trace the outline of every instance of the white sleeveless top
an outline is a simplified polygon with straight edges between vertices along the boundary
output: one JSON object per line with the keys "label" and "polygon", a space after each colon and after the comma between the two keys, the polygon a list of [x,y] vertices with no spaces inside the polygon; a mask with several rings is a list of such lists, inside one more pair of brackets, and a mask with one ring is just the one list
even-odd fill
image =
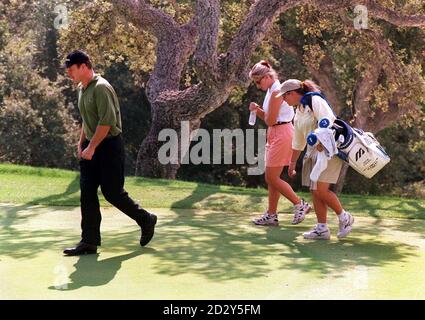
{"label": "white sleeveless top", "polygon": [[[284,101],[283,101],[280,107],[280,109],[276,119],[277,122],[291,122],[294,117],[294,108],[290,106]],[[267,91],[263,104],[263,109],[265,113],[267,113],[269,108],[269,103],[272,93],[274,90],[278,90],[280,86],[280,84],[279,80],[276,80],[271,87]]]}

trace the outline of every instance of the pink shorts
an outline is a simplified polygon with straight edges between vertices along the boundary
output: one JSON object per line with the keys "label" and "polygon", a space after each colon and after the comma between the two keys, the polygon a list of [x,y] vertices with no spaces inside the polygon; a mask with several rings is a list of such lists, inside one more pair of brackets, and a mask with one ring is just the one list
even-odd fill
{"label": "pink shorts", "polygon": [[267,134],[267,141],[265,149],[265,163],[266,167],[277,167],[288,166],[290,163],[292,155],[292,140],[294,132],[294,128],[292,123],[288,123],[275,126],[268,127]]}

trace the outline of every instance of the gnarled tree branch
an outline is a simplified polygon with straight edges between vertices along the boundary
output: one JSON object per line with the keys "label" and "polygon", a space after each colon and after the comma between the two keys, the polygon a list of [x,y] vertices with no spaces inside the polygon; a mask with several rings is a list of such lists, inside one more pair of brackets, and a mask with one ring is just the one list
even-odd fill
{"label": "gnarled tree branch", "polygon": [[166,34],[174,34],[178,33],[179,27],[172,17],[164,12],[153,7],[144,0],[110,0],[114,5],[114,7],[120,15],[131,21],[135,26],[140,28],[149,32],[159,39]]}
{"label": "gnarled tree branch", "polygon": [[[395,83],[400,83],[400,73],[406,76],[410,74],[384,36],[380,29],[375,28],[373,29],[364,29],[358,32],[365,32],[375,46],[374,55],[369,65],[365,70],[363,75],[358,80],[352,97],[355,121],[355,125],[364,129],[375,133],[387,127],[398,119],[403,115],[418,109],[418,106],[412,102],[400,106],[401,98],[409,92],[406,86],[401,84],[396,93],[388,96],[388,110],[374,109],[373,111],[370,105],[370,97],[373,90],[378,84],[379,75],[383,72],[388,79]],[[342,11],[340,11],[340,16],[347,28],[354,30],[352,23]],[[423,80],[413,76],[413,79],[405,79],[404,84],[411,82],[423,86]]]}
{"label": "gnarled tree branch", "polygon": [[411,15],[403,13],[399,11],[384,7],[375,0],[315,0],[311,3],[319,9],[323,11],[333,11],[341,9],[349,8],[353,8],[358,5],[364,5],[367,9],[369,15],[377,19],[381,19],[386,21],[394,25],[402,27],[425,27],[425,14],[417,14]]}
{"label": "gnarled tree branch", "polygon": [[394,25],[401,27],[425,27],[425,14],[417,14],[411,15],[402,13],[396,10],[393,10],[385,7],[375,1],[369,0],[362,0],[360,1],[352,1],[352,5],[361,4],[365,5],[368,10],[368,13],[375,18],[384,20]]}
{"label": "gnarled tree branch", "polygon": [[190,56],[195,49],[195,41],[197,34],[197,30],[193,21],[182,26],[178,25],[172,17],[146,3],[144,0],[111,0],[114,6],[121,16],[130,21],[139,28],[146,30],[154,35],[158,40],[156,52],[157,60],[153,71],[147,85],[147,93],[151,102],[155,101],[162,92],[170,90],[178,90],[182,72]]}
{"label": "gnarled tree branch", "polygon": [[[319,66],[319,69],[316,69],[308,65],[304,65],[315,81],[319,84],[332,106],[334,111],[338,114],[340,114],[341,108],[341,98],[338,87],[334,78],[332,75],[334,71],[333,68],[333,63],[331,58],[326,53],[325,56],[322,60]],[[290,54],[296,57],[302,63],[304,54],[302,48],[300,47],[294,42],[282,36],[281,35],[280,41],[273,41],[273,44],[281,50]]]}
{"label": "gnarled tree branch", "polygon": [[[254,2],[229,47],[227,52],[217,57],[217,39],[219,24],[219,0],[197,0],[195,15],[186,25],[180,25],[170,16],[153,7],[144,0],[110,0],[121,16],[139,28],[147,31],[157,38],[157,60],[147,85],[149,100],[152,106],[152,123],[151,130],[141,146],[138,157],[138,165],[145,168],[143,174],[156,175],[160,166],[157,157],[159,145],[157,136],[161,129],[168,127],[179,128],[179,120],[189,120],[193,128],[197,127],[201,118],[222,105],[235,85],[248,85],[248,71],[253,53],[270,29],[276,17],[286,10],[302,4],[315,4],[317,8],[333,9],[352,7],[358,4],[364,4],[369,10],[369,15],[389,22],[399,26],[425,26],[425,17],[421,15],[409,16],[381,6],[374,1],[355,0],[258,0]],[[188,88],[180,89],[182,73],[189,59],[195,53],[195,65],[201,82]],[[179,165],[173,164],[161,176],[174,177]],[[323,71],[330,71],[332,66],[325,58],[321,67]],[[366,90],[358,99],[367,94],[370,90]],[[381,69],[389,73],[384,64]],[[333,91],[326,89],[328,95]],[[367,75],[362,80],[367,81]],[[317,80],[320,75],[316,73]]]}
{"label": "gnarled tree branch", "polygon": [[309,2],[306,0],[288,0],[284,1],[280,0],[271,0],[267,1],[263,0],[259,0],[252,5],[246,18],[239,29],[232,42],[225,57],[222,60],[222,68],[230,71],[231,73],[240,75],[243,79],[239,79],[239,83],[244,82],[245,86],[249,82],[247,68],[250,62],[251,56],[256,47],[260,44],[268,30],[270,29],[273,22],[279,14],[295,6]]}
{"label": "gnarled tree branch", "polygon": [[199,33],[199,38],[197,48],[194,57],[196,68],[199,78],[203,83],[212,85],[218,81],[217,68],[217,50],[220,14],[220,4],[219,0],[198,0],[196,3],[197,28]]}

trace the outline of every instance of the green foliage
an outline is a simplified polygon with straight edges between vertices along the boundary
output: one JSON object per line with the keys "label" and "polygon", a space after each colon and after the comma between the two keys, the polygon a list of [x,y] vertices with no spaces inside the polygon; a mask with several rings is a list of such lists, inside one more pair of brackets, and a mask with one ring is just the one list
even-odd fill
{"label": "green foliage", "polygon": [[140,87],[147,79],[139,76],[152,70],[155,60],[155,46],[156,42],[153,36],[142,30],[140,30],[130,23],[118,19],[111,3],[103,0],[97,0],[93,1],[80,1],[80,5],[71,7],[69,11],[70,19],[70,26],[61,30],[59,42],[59,50],[62,61],[68,52],[77,49],[83,49],[92,57],[94,64],[98,70],[103,71],[112,64],[124,62],[132,72],[135,81]]}
{"label": "green foliage", "polygon": [[221,52],[225,52],[229,46],[240,26],[246,17],[250,6],[250,1],[222,1],[221,6],[221,27],[219,31],[219,49]]}
{"label": "green foliage", "polygon": [[[68,52],[77,48],[85,49],[93,58],[96,68],[111,82],[118,94],[122,110],[124,136],[127,156],[127,173],[133,173],[138,150],[150,126],[150,106],[143,88],[156,61],[156,42],[153,36],[118,18],[109,0],[65,0],[33,1],[25,0],[0,2],[0,160],[34,165],[71,168],[77,167],[74,152],[77,136],[75,120],[79,119],[75,91],[62,76],[61,62]],[[268,60],[278,72],[281,80],[291,78],[310,79],[307,67],[317,69],[324,56],[328,54],[334,65],[333,75],[340,92],[344,109],[341,115],[347,119],[351,116],[353,89],[359,76],[368,69],[375,57],[374,44],[365,32],[348,29],[337,13],[320,11],[308,6],[294,8],[282,14],[252,57],[252,65],[262,59]],[[350,170],[345,187],[345,192],[370,193],[422,194],[425,168],[424,124],[411,120],[423,118],[423,113],[403,118],[398,126],[383,131],[377,136],[392,158],[390,164],[371,181]],[[425,106],[424,95],[415,79],[422,79],[425,62],[425,31],[420,28],[397,28],[387,23],[369,19],[370,27],[380,29],[396,53],[395,58],[404,70],[395,70],[395,76],[382,75],[370,98],[374,110],[388,108],[388,97],[400,95],[400,105],[405,106],[412,102]],[[207,115],[202,121],[202,127],[211,132],[215,129],[251,128],[247,125],[249,101],[262,102],[265,94],[251,85],[248,89],[236,87],[222,107]],[[265,187],[264,176],[247,176],[247,165],[182,165],[177,177],[188,180],[253,187]],[[225,52],[246,16],[252,1],[221,0],[221,18],[219,36],[219,53]],[[195,5],[193,0],[177,1],[151,0],[150,4],[169,14],[180,24],[186,23],[193,17]],[[388,7],[409,13],[416,13],[425,8],[425,4],[418,1],[386,1],[379,1]],[[54,6],[64,3],[68,9],[70,26],[57,31],[53,26]],[[290,40],[302,50],[302,59],[282,51],[274,45],[281,35]],[[198,81],[191,57],[181,80],[181,86],[186,87]],[[298,179],[293,183],[298,191],[301,185]],[[257,121],[257,128],[265,128],[261,121]],[[353,18],[353,12],[345,11],[349,18]]]}
{"label": "green foliage", "polygon": [[0,69],[1,73],[0,82],[0,157],[1,161],[24,164],[40,165],[54,167],[73,168],[77,165],[74,154],[77,138],[77,128],[64,102],[62,88],[58,82],[53,82],[40,75],[41,71],[34,66],[34,57],[37,51],[37,45],[34,40],[37,34],[37,30],[27,30],[26,35],[14,34],[3,30],[13,30],[13,25],[6,19],[0,19],[3,31],[1,38],[4,45],[0,52]]}

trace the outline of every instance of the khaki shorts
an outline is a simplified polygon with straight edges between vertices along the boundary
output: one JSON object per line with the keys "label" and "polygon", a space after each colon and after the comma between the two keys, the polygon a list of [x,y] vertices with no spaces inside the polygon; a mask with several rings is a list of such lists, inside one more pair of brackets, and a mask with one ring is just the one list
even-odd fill
{"label": "khaki shorts", "polygon": [[[341,159],[334,155],[330,161],[329,159],[327,168],[323,171],[319,177],[318,182],[323,182],[333,184],[335,184],[337,181],[342,168],[343,162]],[[310,180],[310,174],[315,164],[317,157],[317,153],[315,150],[307,159],[306,156],[303,160],[302,177],[302,185],[310,188],[310,190],[314,190],[317,188],[316,183]]]}

